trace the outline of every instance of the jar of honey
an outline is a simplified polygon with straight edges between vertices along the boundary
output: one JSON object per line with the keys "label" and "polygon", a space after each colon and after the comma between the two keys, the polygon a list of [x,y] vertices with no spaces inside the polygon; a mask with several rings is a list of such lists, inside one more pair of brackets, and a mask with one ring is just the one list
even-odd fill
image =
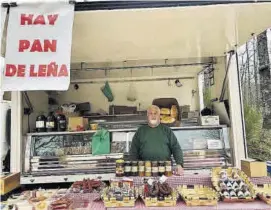
{"label": "jar of honey", "polygon": [[165,164],[165,175],[168,176],[172,176],[172,162],[170,161],[166,161]]}
{"label": "jar of honey", "polygon": [[124,176],[124,160],[122,159],[118,159],[120,160],[116,160],[116,177],[120,177]]}
{"label": "jar of honey", "polygon": [[145,161],[145,175],[146,177],[150,177],[152,175],[151,172],[151,161]]}
{"label": "jar of honey", "polygon": [[130,161],[125,161],[124,166],[124,175],[127,176],[131,176],[131,172],[132,162]]}
{"label": "jar of honey", "polygon": [[145,175],[145,166],[144,161],[139,161],[138,164],[138,173],[139,171],[138,175],[141,177],[144,177]]}
{"label": "jar of honey", "polygon": [[159,161],[158,166],[158,172],[159,176],[161,176],[165,175],[165,161]]}
{"label": "jar of honey", "polygon": [[138,162],[136,161],[132,161],[132,169],[131,176],[138,176]]}
{"label": "jar of honey", "polygon": [[152,163],[152,176],[154,177],[158,176],[158,162],[156,161],[152,161],[151,165]]}

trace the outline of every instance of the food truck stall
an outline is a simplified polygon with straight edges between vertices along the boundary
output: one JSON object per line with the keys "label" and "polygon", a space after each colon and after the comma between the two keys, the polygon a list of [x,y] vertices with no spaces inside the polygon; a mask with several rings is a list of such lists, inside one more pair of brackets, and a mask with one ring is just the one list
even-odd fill
{"label": "food truck stall", "polygon": [[[258,34],[269,27],[271,4],[265,3],[228,4],[199,6],[193,5],[186,6],[160,4],[153,7],[146,3],[130,5],[119,4],[109,6],[102,3],[74,2],[61,2],[55,3],[37,3],[31,3],[3,4],[9,10],[6,21],[6,30],[5,75],[2,81],[2,90],[11,92],[11,172],[20,172],[20,181],[22,185],[53,183],[74,183],[69,190],[48,192],[38,191],[33,195],[29,192],[23,195],[37,208],[62,205],[66,208],[85,207],[97,209],[107,207],[157,206],[176,206],[186,208],[185,204],[176,202],[180,194],[186,202],[189,185],[193,185],[192,194],[202,193],[201,185],[207,187],[202,192],[211,192],[207,204],[217,206],[218,196],[212,191],[211,186],[225,198],[229,192],[221,191],[224,185],[228,185],[229,180],[222,183],[220,179],[230,177],[237,187],[245,185],[249,189],[244,189],[238,200],[254,201],[257,193],[253,185],[244,173],[240,171],[241,160],[247,157],[238,69],[236,57],[236,48],[247,41],[252,33]],[[176,163],[161,163],[129,162],[129,151],[133,137],[138,127],[147,123],[146,110],[152,103],[164,110],[160,121],[172,129],[184,153],[184,167],[185,173],[183,177],[169,176]],[[115,190],[124,186],[128,188],[130,198],[124,202],[124,196],[115,201],[108,197],[109,193],[113,199]],[[167,175],[167,181],[154,184],[158,177],[154,174],[147,175],[149,166],[152,171],[161,167],[160,176]],[[253,202],[253,204],[235,207],[247,209],[266,205],[262,202]],[[254,184],[269,184],[271,180],[264,176],[262,179],[254,179]],[[204,115],[202,111],[211,101],[212,114]],[[148,198],[144,186],[153,186],[153,191],[149,191],[153,199]],[[195,197],[191,205],[207,205]],[[95,138],[106,139],[107,143],[96,143]],[[105,187],[103,181],[110,181],[110,188]],[[102,197],[103,202],[93,202],[98,197]],[[148,181],[153,177],[151,182],[143,183],[145,175]],[[206,98],[206,86],[211,96]],[[18,35],[20,31],[28,31],[22,36]],[[144,204],[136,199],[140,196]],[[43,197],[54,197],[50,201]],[[116,175],[130,179],[116,178]],[[228,168],[226,171],[216,167]],[[99,147],[105,147],[98,153]],[[16,48],[17,55],[12,54]],[[221,204],[220,209],[227,208]],[[25,68],[19,65],[26,63]],[[160,190],[155,193],[155,187]],[[159,191],[161,196],[157,198]]]}

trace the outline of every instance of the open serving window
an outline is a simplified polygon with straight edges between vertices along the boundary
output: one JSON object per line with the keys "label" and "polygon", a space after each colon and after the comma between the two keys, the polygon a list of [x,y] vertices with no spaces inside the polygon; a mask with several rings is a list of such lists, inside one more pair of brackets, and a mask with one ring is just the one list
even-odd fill
{"label": "open serving window", "polygon": [[[242,158],[246,157],[246,148],[241,95],[235,49],[247,41],[253,33],[258,34],[270,26],[269,16],[271,8],[271,3],[210,5],[206,6],[180,6],[156,8],[132,8],[107,10],[90,6],[82,7],[83,3],[76,2],[72,32],[70,71],[70,84],[68,90],[56,91],[51,88],[35,91],[29,91],[23,95],[19,92],[6,92],[3,98],[12,99],[12,129],[11,154],[12,170],[22,172],[22,183],[65,182],[80,180],[83,176],[109,178],[114,175],[115,160],[128,154],[132,138],[137,128],[146,123],[146,109],[156,98],[175,98],[178,102],[179,117],[177,123],[170,125],[176,136],[184,152],[184,166],[187,172],[195,170],[209,169],[215,166],[239,166]],[[65,112],[66,117],[80,117],[88,120],[83,129],[70,132],[68,126],[66,131],[36,132],[36,118],[41,114],[48,116],[50,112],[63,112],[63,107],[71,109],[73,104],[80,105],[80,109],[75,109],[71,112]],[[96,126],[109,130],[110,136],[110,153],[102,156],[91,155],[92,145],[92,138],[96,130],[91,130]],[[215,126],[201,123],[201,111],[207,107],[213,107],[221,122]],[[33,108],[33,113],[27,113],[29,103]]]}

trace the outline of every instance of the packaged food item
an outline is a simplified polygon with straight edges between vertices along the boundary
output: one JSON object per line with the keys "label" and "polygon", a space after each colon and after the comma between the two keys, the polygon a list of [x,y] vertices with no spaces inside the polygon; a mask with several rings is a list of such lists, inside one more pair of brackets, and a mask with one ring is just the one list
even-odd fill
{"label": "packaged food item", "polygon": [[51,204],[51,208],[52,210],[61,209],[69,209],[67,208],[71,205],[72,201],[70,199],[66,198],[61,198],[57,200],[52,202]]}
{"label": "packaged food item", "polygon": [[139,173],[137,174],[141,177],[144,177],[145,175],[145,166],[144,161],[139,161],[138,164],[138,169]]}
{"label": "packaged food item", "polygon": [[123,187],[128,189],[129,188],[133,187],[133,179],[130,179],[126,178],[122,180],[122,185]]}
{"label": "packaged food item", "polygon": [[227,172],[223,170],[220,172],[220,178],[222,179],[226,179],[227,177]]}
{"label": "packaged food item", "polygon": [[71,192],[76,193],[91,193],[95,190],[96,191],[100,191],[103,185],[103,184],[100,180],[88,179],[83,179],[83,181],[77,181],[72,184],[71,188]]}
{"label": "packaged food item", "polygon": [[152,176],[154,177],[158,176],[158,162],[156,161],[152,161]]}
{"label": "packaged food item", "polygon": [[146,177],[150,177],[151,175],[151,161],[145,161],[145,175]]}
{"label": "packaged food item", "polygon": [[230,197],[236,197],[237,196],[234,190],[230,190],[229,193]]}

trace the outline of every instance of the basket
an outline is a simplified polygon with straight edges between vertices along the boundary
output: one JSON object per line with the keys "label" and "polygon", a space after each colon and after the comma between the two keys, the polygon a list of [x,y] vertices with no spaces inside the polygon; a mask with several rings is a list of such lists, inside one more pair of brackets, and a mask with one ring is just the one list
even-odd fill
{"label": "basket", "polygon": [[178,195],[177,191],[173,187],[171,195],[169,196],[164,197],[164,200],[160,200],[156,197],[145,197],[144,194],[144,185],[139,187],[138,186],[138,191],[139,195],[144,202],[145,206],[150,207],[169,207],[176,206]]}
{"label": "basket", "polygon": [[[244,172],[237,168],[234,168],[230,167],[226,169],[222,169],[221,167],[217,167],[212,169],[212,183],[217,192],[219,192],[221,198],[223,202],[230,202],[228,203],[237,202],[251,202],[255,200],[256,196],[255,186],[252,184],[250,180]],[[222,192],[222,190],[219,184],[222,181],[227,181],[232,182],[237,181],[241,181],[247,186],[249,194],[249,196],[239,197],[236,196],[232,197],[225,197]],[[225,173],[225,177],[221,177],[221,173]],[[231,177],[234,173],[236,177]]]}
{"label": "basket", "polygon": [[271,184],[259,184],[257,185],[256,186],[256,192],[259,198],[268,204],[271,205]]}
{"label": "basket", "polygon": [[108,208],[123,207],[134,207],[135,205],[136,198],[138,197],[137,189],[136,188],[132,188],[134,189],[134,197],[125,196],[121,198],[123,199],[121,200],[119,200],[115,197],[109,197],[108,194],[111,188],[109,187],[108,187],[104,189],[101,195],[102,201],[103,199],[104,206]]}
{"label": "basket", "polygon": [[218,193],[216,191],[209,187],[201,185],[182,185],[177,188],[178,193],[179,193],[185,202],[187,206],[213,206],[217,205],[217,204],[219,197]]}

